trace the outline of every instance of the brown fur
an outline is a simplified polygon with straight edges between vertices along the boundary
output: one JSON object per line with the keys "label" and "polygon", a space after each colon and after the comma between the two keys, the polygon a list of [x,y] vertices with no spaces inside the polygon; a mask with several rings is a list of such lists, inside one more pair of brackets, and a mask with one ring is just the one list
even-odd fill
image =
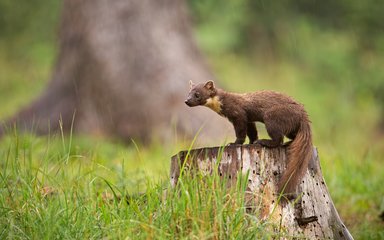
{"label": "brown fur", "polygon": [[[251,143],[258,143],[267,147],[277,147],[283,145],[284,136],[292,140],[288,147],[288,161],[287,166],[279,182],[279,192],[286,193],[294,193],[296,187],[306,171],[313,153],[312,142],[312,135],[308,116],[302,104],[298,103],[290,97],[280,93],[272,91],[259,91],[251,93],[240,94],[227,92],[221,89],[215,88],[213,81],[209,81],[205,83],[195,85],[191,83],[191,90],[185,103],[190,107],[201,105],[209,107],[219,114],[227,118],[233,124],[236,135],[236,140],[233,144],[243,144],[247,135]],[[258,139],[258,136],[255,122],[263,122],[271,139]]]}

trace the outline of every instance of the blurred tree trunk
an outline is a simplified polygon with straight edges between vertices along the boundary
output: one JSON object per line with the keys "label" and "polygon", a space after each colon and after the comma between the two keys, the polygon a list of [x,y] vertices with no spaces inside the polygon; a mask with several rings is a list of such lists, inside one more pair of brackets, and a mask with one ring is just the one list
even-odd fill
{"label": "blurred tree trunk", "polygon": [[[78,132],[93,133],[115,137],[128,141],[132,138],[146,142],[153,136],[161,137],[168,136],[176,129],[190,136],[194,134],[206,119],[211,118],[213,113],[200,109],[187,109],[183,100],[188,91],[188,80],[203,81],[213,78],[193,40],[185,2],[176,0],[117,0],[113,1],[95,0],[64,0],[59,38],[59,54],[52,78],[45,92],[40,97],[9,120],[8,125],[16,121],[20,130],[33,130],[39,134],[46,134],[53,130],[60,129],[59,120],[62,119],[63,130],[68,131],[71,127],[73,117],[75,113],[74,130]],[[217,124],[210,124],[209,130],[218,133],[224,120]]]}

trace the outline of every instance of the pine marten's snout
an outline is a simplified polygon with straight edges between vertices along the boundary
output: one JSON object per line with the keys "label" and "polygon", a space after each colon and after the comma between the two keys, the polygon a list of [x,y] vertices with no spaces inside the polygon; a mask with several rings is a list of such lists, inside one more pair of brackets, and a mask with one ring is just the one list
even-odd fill
{"label": "pine marten's snout", "polygon": [[190,93],[185,101],[184,101],[187,106],[192,107],[200,105],[200,104],[195,97],[191,94]]}
{"label": "pine marten's snout", "polygon": [[185,100],[185,104],[189,106],[190,107],[194,107],[202,104],[196,99],[192,96],[187,96],[189,97]]}

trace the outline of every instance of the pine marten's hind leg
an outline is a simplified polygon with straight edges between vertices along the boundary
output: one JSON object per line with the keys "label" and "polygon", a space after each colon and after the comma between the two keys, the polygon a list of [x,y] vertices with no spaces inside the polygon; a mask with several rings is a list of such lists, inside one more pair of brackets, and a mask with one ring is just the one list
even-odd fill
{"label": "pine marten's hind leg", "polygon": [[253,122],[249,122],[247,125],[247,135],[249,139],[249,143],[251,144],[255,143],[256,140],[258,140],[258,134],[256,126],[257,125]]}
{"label": "pine marten's hind leg", "polygon": [[262,145],[263,146],[272,148],[281,146],[283,143],[284,136],[278,124],[276,124],[272,121],[270,122],[265,122],[265,124],[267,132],[271,139],[265,139],[257,140],[256,143],[258,143]]}
{"label": "pine marten's hind leg", "polygon": [[282,145],[287,146],[288,146],[292,143],[295,138],[297,134],[297,131],[293,131],[286,135],[290,140],[286,142]]}

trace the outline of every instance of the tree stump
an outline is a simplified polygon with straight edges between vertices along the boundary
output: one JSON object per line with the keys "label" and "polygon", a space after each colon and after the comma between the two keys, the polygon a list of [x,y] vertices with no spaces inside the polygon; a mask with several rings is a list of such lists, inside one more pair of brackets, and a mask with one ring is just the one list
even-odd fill
{"label": "tree stump", "polygon": [[172,186],[176,186],[180,172],[181,165],[190,171],[203,171],[203,174],[211,174],[217,172],[221,176],[227,178],[229,185],[235,184],[240,173],[248,176],[248,180],[246,194],[246,206],[250,206],[248,210],[252,210],[252,206],[258,206],[258,210],[255,210],[255,214],[258,214],[261,219],[269,219],[281,225],[281,229],[289,236],[303,236],[309,239],[353,239],[348,230],[342,222],[333,203],[321,172],[317,151],[314,147],[314,155],[310,163],[307,171],[299,186],[297,186],[296,191],[298,195],[296,199],[284,204],[278,202],[277,185],[280,177],[286,166],[286,147],[274,148],[265,148],[255,144],[251,145],[244,145],[196,149],[189,151],[182,151],[171,158],[171,182]]}

